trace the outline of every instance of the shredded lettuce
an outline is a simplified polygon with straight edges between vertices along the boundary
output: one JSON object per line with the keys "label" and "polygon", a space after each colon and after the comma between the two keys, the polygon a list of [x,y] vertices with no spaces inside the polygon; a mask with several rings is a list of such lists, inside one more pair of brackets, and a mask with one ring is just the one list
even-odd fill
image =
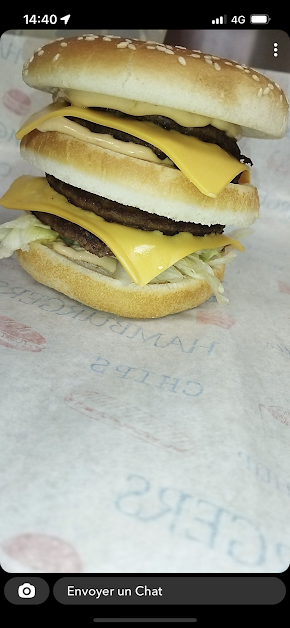
{"label": "shredded lettuce", "polygon": [[213,267],[231,262],[236,256],[236,252],[230,245],[222,248],[200,251],[187,256],[177,262],[167,270],[163,272],[149,283],[159,283],[178,282],[188,278],[199,279],[203,279],[209,284],[219,303],[224,304],[229,302],[228,298],[224,296],[224,289],[222,284],[214,273]]}
{"label": "shredded lettuce", "polygon": [[[187,278],[203,279],[209,284],[217,300],[221,304],[225,304],[229,302],[228,298],[224,296],[224,287],[214,273],[214,268],[224,264],[231,263],[238,253],[229,245],[227,246],[214,249],[202,250],[194,253],[182,259],[150,281],[151,284],[179,282]],[[238,228],[226,234],[229,238],[240,239],[253,233],[253,229],[249,228]]]}
{"label": "shredded lettuce", "polygon": [[53,242],[59,235],[48,226],[43,224],[32,213],[26,213],[13,220],[0,225],[0,259],[10,257],[14,251],[19,250],[28,251],[30,242],[37,241]]}
{"label": "shredded lettuce", "polygon": [[224,290],[223,285],[215,275],[213,270],[210,264],[202,260],[202,255],[192,254],[181,260],[174,265],[178,266],[176,267],[192,278],[203,279],[208,283],[220,304],[227,303],[229,300],[223,296]]}

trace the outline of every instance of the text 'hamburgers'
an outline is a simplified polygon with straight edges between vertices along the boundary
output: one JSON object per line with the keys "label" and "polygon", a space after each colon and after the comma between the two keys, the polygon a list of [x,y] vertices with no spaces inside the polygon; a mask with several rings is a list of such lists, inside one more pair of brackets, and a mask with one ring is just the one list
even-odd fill
{"label": "text 'hamburgers'", "polygon": [[0,200],[4,207],[26,211],[19,218],[0,226],[0,257],[7,257],[15,251],[21,266],[38,281],[94,308],[127,317],[144,318],[159,317],[198,306],[214,293],[220,302],[226,302],[221,282],[225,266],[243,246],[234,237],[223,234],[225,226],[248,227],[258,218],[259,204],[257,189],[250,184],[251,159],[240,152],[237,140],[243,136],[263,138],[281,138],[287,129],[288,102],[278,84],[246,66],[195,50],[110,36],[85,35],[55,41],[40,48],[24,66],[23,79],[30,87],[53,93],[53,102],[27,120],[17,134],[22,156],[45,173],[45,177],[23,176],[17,179]]}

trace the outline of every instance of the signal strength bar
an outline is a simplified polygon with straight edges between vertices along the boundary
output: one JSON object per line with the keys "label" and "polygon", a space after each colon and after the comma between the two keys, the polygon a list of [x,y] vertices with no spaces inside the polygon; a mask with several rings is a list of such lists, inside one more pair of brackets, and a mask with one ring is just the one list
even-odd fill
{"label": "signal strength bar", "polygon": [[217,25],[226,24],[227,22],[227,15],[223,15],[225,16],[216,17],[218,18],[212,20],[212,24],[219,24]]}

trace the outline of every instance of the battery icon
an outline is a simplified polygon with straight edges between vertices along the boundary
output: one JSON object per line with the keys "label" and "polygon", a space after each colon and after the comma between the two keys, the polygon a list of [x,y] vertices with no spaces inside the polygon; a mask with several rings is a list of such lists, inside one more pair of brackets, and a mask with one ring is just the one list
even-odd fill
{"label": "battery icon", "polygon": [[250,23],[255,24],[268,24],[271,18],[266,14],[253,14],[255,15],[250,15]]}

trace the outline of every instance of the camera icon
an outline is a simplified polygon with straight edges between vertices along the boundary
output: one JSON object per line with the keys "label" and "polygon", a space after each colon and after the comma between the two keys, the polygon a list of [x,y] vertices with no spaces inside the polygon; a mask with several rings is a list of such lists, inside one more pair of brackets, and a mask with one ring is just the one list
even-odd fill
{"label": "camera icon", "polygon": [[18,587],[18,596],[22,598],[30,598],[35,597],[35,586],[29,583],[24,583]]}

